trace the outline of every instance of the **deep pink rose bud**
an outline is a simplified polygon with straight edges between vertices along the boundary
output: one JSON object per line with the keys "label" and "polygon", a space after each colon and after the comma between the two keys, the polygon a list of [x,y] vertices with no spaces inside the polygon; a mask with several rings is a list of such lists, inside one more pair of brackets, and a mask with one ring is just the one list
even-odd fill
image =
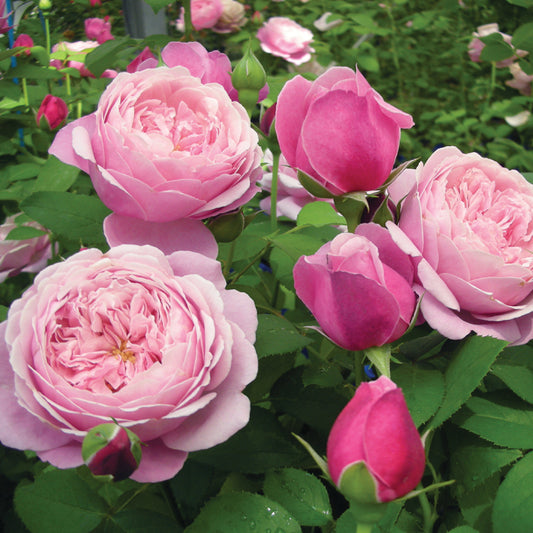
{"label": "deep pink rose bud", "polygon": [[13,48],[20,47],[27,47],[25,48],[27,49],[22,52],[29,56],[31,52],[30,48],[34,46],[34,44],[33,40],[30,35],[24,34],[20,34],[14,42],[13,47]]}
{"label": "deep pink rose bud", "polygon": [[90,18],[86,19],[84,23],[86,36],[90,40],[94,40],[101,44],[109,40],[115,39],[111,33],[111,24],[108,20],[108,16],[104,19],[98,18]]}
{"label": "deep pink rose bud", "polygon": [[373,89],[361,73],[346,67],[332,67],[312,82],[300,76],[296,76],[285,84],[279,95],[276,113],[276,131],[281,151],[290,165],[306,173],[334,195],[341,195],[349,192],[374,190],[383,185],[392,170],[399,148],[401,129],[412,127],[414,123],[410,115],[385,102],[381,95]]}
{"label": "deep pink rose bud", "polygon": [[407,407],[402,391],[388,377],[382,376],[375,381],[361,384],[353,397],[337,418],[330,433],[327,445],[328,468],[333,481],[344,495],[350,500],[363,504],[385,503],[404,496],[416,487],[421,480],[425,467],[425,454],[422,442]]}
{"label": "deep pink rose bud", "polygon": [[65,120],[68,114],[68,109],[66,103],[59,97],[48,94],[43,100],[38,111],[36,118],[37,124],[39,125],[43,116],[46,120],[51,131],[60,126]]}
{"label": "deep pink rose bud", "polygon": [[82,458],[94,475],[112,475],[114,480],[118,481],[128,478],[137,468],[141,459],[141,447],[139,438],[130,430],[122,427],[115,423],[109,423],[96,426],[87,433],[82,445]]}
{"label": "deep pink rose bud", "polygon": [[400,337],[407,329],[415,310],[416,298],[412,286],[414,268],[408,255],[401,251],[384,228],[375,223],[358,225],[355,234],[343,233],[324,245],[313,255],[300,257],[293,270],[296,294],[314,315],[325,335],[338,345],[348,350],[362,350],[392,342]]}

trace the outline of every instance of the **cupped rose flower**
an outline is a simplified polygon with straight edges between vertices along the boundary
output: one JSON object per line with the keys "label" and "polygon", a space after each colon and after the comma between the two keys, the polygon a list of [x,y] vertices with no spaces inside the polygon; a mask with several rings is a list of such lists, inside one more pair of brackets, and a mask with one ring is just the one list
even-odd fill
{"label": "cupped rose flower", "polygon": [[374,90],[359,71],[344,67],[332,67],[312,82],[298,75],[285,84],[278,98],[275,127],[281,150],[290,165],[308,174],[334,195],[357,191],[366,191],[379,188],[389,176],[398,152],[401,128],[410,128],[413,124],[412,117],[384,101],[382,97]]}
{"label": "cupped rose flower", "polygon": [[[8,447],[35,450],[41,459],[61,468],[75,467],[83,463],[81,448],[85,435],[96,426],[113,421],[135,433],[143,443],[141,463],[131,478],[143,482],[155,482],[171,478],[180,470],[189,452],[210,447],[224,441],[245,425],[249,418],[249,400],[241,392],[257,373],[257,356],[253,347],[257,318],[253,302],[247,295],[226,288],[220,265],[213,257],[183,249],[167,255],[152,245],[122,244],[105,253],[95,249],[87,249],[45,269],[37,276],[33,285],[11,306],[7,321],[0,326],[3,341],[0,346],[1,384],[0,440]],[[164,248],[174,237],[175,223],[171,223],[162,237]],[[139,222],[149,234],[161,227]],[[114,236],[130,231],[119,224]]]}
{"label": "cupped rose flower", "polygon": [[[212,28],[217,23],[223,12],[223,7],[222,0],[191,0],[191,21],[193,26],[196,31]],[[180,14],[180,18],[176,21],[176,26],[179,31],[184,31],[184,9],[182,6]]]}
{"label": "cupped rose flower", "polygon": [[[217,50],[209,51],[199,42],[179,42],[175,41],[168,44],[164,47],[161,53],[162,60],[166,66],[171,67],[182,66],[188,69],[191,74],[199,78],[204,84],[211,83],[218,83],[223,86],[230,97],[232,101],[238,101],[238,92],[233,86],[231,77],[232,71],[231,63],[227,55]],[[269,89],[267,83],[259,92],[258,102],[262,101],[268,94]]]}
{"label": "cupped rose flower", "polygon": [[[46,266],[48,260],[52,255],[52,249],[50,239],[48,234],[23,240],[5,240],[9,233],[17,227],[16,219],[21,214],[15,214],[7,217],[4,223],[0,225],[0,282],[21,272],[28,272],[33,273],[38,272]],[[26,222],[21,225],[32,227],[41,230],[45,229],[36,222]]]}
{"label": "cupped rose flower", "polygon": [[518,171],[505,169],[496,162],[474,153],[464,154],[456,147],[446,147],[438,150],[423,164],[416,169],[404,171],[390,187],[390,195],[397,203],[403,198],[398,226],[388,222],[388,228],[394,240],[403,251],[412,256],[417,268],[415,290],[422,295],[421,311],[428,324],[448,338],[461,339],[472,331],[483,336],[492,336],[517,344],[522,344],[533,338],[533,188]]}
{"label": "cupped rose flower", "polygon": [[[407,407],[402,391],[388,377],[382,376],[377,380],[362,384],[358,387],[354,396],[338,416],[331,430],[327,445],[328,468],[333,481],[346,496],[360,503],[384,503],[404,496],[416,487],[422,478],[425,467],[425,454],[422,442]],[[366,484],[370,474],[370,487]]]}
{"label": "cupped rose flower", "polygon": [[310,45],[313,39],[313,35],[311,31],[303,27],[291,19],[284,17],[273,17],[264,23],[257,33],[261,48],[266,52],[275,56],[280,57],[291,63],[298,65],[309,61],[314,50]]}
{"label": "cupped rose flower", "polygon": [[415,310],[416,298],[412,288],[413,268],[409,257],[395,245],[386,229],[374,223],[358,225],[355,234],[346,233],[340,234],[320,248],[314,255],[300,257],[293,270],[296,293],[317,320],[323,333],[338,345],[348,350],[362,350],[391,342],[399,338],[407,329]]}
{"label": "cupped rose flower", "polygon": [[202,219],[237,209],[253,197],[258,190],[256,183],[262,173],[260,163],[262,152],[246,111],[238,102],[232,102],[223,87],[214,83],[204,84],[183,67],[159,68],[119,74],[103,93],[96,111],[71,123],[59,131],[49,151],[65,163],[76,165],[90,175],[97,193],[108,207],[119,214],[154,222],[165,222],[186,218]]}
{"label": "cupped rose flower", "polygon": [[[49,64],[57,69],[61,69],[66,67],[70,68],[74,68],[79,71],[82,77],[95,77],[87,68],[84,62],[77,60],[68,59],[68,54],[69,55],[74,55],[78,58],[87,54],[99,46],[98,41],[78,41],[74,42],[62,42],[55,44],[52,48],[52,52],[64,52],[67,54],[67,58],[65,61],[58,59],[52,59]],[[117,72],[111,69],[106,69],[101,76],[104,78],[114,78],[117,74]]]}
{"label": "cupped rose flower", "polygon": [[64,100],[48,93],[43,100],[40,106],[36,117],[36,121],[39,126],[42,118],[44,117],[50,130],[53,130],[60,126],[66,119],[68,115],[68,108]]}
{"label": "cupped rose flower", "polygon": [[88,39],[91,40],[96,40],[100,44],[112,39],[113,41],[114,37],[111,33],[111,23],[107,20],[107,16],[106,19],[98,18],[89,18],[84,21],[85,32]]}
{"label": "cupped rose flower", "polygon": [[222,0],[222,4],[223,10],[221,15],[214,26],[210,29],[217,33],[230,33],[238,31],[243,26],[247,23],[247,19],[245,16],[245,7],[241,2],[234,0]]}

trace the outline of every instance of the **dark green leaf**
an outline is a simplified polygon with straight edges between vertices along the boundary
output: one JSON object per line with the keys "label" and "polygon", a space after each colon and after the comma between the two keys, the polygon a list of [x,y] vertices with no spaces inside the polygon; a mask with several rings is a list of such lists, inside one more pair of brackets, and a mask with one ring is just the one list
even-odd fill
{"label": "dark green leaf", "polygon": [[24,240],[42,236],[46,234],[46,232],[36,228],[27,226],[19,226],[10,231],[9,234],[4,238],[7,240]]}
{"label": "dark green leaf", "polygon": [[15,509],[25,524],[32,533],[57,533],[57,531],[74,531],[78,533],[90,532],[102,521],[107,511],[107,507],[103,499],[98,496],[73,470],[52,470],[38,476],[32,484],[20,484],[15,491]]}
{"label": "dark green leaf", "polygon": [[259,322],[256,337],[255,347],[260,358],[269,355],[293,352],[302,348],[310,343],[311,339],[300,334],[292,324],[287,319],[273,315],[261,314],[258,317]]}
{"label": "dark green leaf", "polygon": [[106,41],[98,46],[87,54],[85,62],[86,66],[98,79],[106,69],[111,68],[115,65],[117,53],[131,44],[131,40],[126,38],[114,38],[116,39]]}
{"label": "dark green leaf", "polygon": [[192,524],[186,529],[186,533],[219,533],[223,532],[240,533],[275,531],[287,533],[300,533],[301,529],[295,519],[278,503],[258,494],[234,492],[220,495],[209,501]]}
{"label": "dark green leaf", "polygon": [[60,192],[67,191],[72,184],[76,181],[80,171],[77,167],[65,164],[55,157],[51,156],[40,170],[33,188],[33,192],[42,191],[56,191]]}
{"label": "dark green leaf", "polygon": [[507,475],[497,492],[492,515],[492,519],[494,528],[494,533],[524,533],[530,531],[533,525],[533,452],[531,452],[513,466]]}
{"label": "dark green leaf", "polygon": [[502,354],[492,368],[492,372],[499,378],[516,394],[524,400],[533,404],[533,347],[524,344],[524,346],[512,347],[504,350]]}
{"label": "dark green leaf", "polygon": [[[528,51],[533,53],[533,22],[529,22],[519,27],[513,32],[512,43],[515,48]],[[531,5],[533,5],[533,0],[531,0]]]}
{"label": "dark green leaf", "polygon": [[473,335],[467,338],[460,343],[445,374],[445,386],[446,390],[443,402],[439,410],[429,425],[434,428],[438,426],[450,417],[467,400],[489,370],[492,364],[502,350],[506,346],[507,342],[490,337],[482,337]]}
{"label": "dark green leaf", "polygon": [[327,491],[321,481],[311,474],[307,472],[293,468],[288,468],[281,470],[268,472],[265,478],[263,490],[266,496],[283,505],[302,526],[323,526],[333,519]]}
{"label": "dark green leaf", "polygon": [[169,5],[167,0],[145,0],[145,2],[151,6],[154,11],[154,13],[158,13],[159,11]]}
{"label": "dark green leaf", "polygon": [[104,240],[102,229],[103,219],[112,212],[103,205],[99,197],[81,195],[65,192],[58,192],[40,191],[32,194],[21,203],[22,210],[32,218],[54,233],[76,241],[80,240],[83,244],[90,245],[101,244]]}

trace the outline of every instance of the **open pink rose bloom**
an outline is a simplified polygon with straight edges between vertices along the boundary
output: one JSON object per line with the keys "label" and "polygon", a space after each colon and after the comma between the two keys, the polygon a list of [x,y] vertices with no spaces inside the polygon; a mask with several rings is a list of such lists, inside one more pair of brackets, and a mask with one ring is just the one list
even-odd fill
{"label": "open pink rose bloom", "polygon": [[[157,227],[138,221],[128,222],[114,215],[105,222],[111,241],[151,241],[159,246],[128,244],[118,245],[105,254],[96,249],[87,249],[43,270],[23,296],[12,304],[7,321],[1,324],[0,421],[0,440],[8,447],[35,450],[41,459],[63,469],[82,465],[81,443],[90,429],[113,418],[122,426],[132,430],[144,443],[140,466],[131,477],[136,480],[153,482],[171,478],[179,471],[190,451],[209,448],[227,439],[249,422],[250,400],[240,392],[257,374],[257,356],[253,346],[258,319],[253,302],[246,294],[226,289],[220,266],[215,257],[217,247],[207,229],[194,227],[194,221],[185,221],[185,225],[171,226],[156,239]],[[181,232],[205,253],[183,249],[166,255],[159,249],[172,248]]]}
{"label": "open pink rose bloom", "polygon": [[246,111],[238,102],[233,102],[224,88],[216,83],[204,83],[183,67],[161,67],[119,74],[103,93],[96,111],[69,124],[58,132],[49,152],[64,162],[77,166],[90,175],[98,195],[109,208],[119,214],[149,221],[166,222],[184,218],[206,218],[236,209],[252,198],[258,190],[256,183],[262,173],[260,162],[262,152]]}
{"label": "open pink rose bloom", "polygon": [[496,162],[473,153],[464,154],[454,147],[446,147],[436,151],[425,164],[420,164],[417,169],[404,171],[390,188],[392,200],[400,201],[403,197],[399,225],[387,224],[393,239],[404,252],[412,256],[417,268],[415,290],[422,296],[421,311],[428,324],[450,339],[460,339],[472,331],[483,336],[491,336],[521,345],[533,338],[533,186],[517,171],[503,168]]}

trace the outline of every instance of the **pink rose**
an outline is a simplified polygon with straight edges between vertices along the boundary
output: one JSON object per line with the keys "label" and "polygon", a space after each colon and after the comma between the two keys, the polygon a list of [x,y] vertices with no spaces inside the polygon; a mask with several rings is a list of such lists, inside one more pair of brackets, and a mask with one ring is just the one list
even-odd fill
{"label": "pink rose", "polygon": [[[358,387],[354,396],[336,419],[329,436],[327,446],[328,467],[333,482],[338,486],[342,493],[360,503],[383,503],[402,497],[415,488],[421,480],[425,467],[425,454],[422,442],[407,407],[402,391],[388,377],[382,376],[377,380],[362,384]],[[366,487],[364,469],[369,473],[374,483],[374,487]]]}
{"label": "pink rose", "polygon": [[131,61],[127,67],[127,72],[131,73],[148,68],[154,68],[158,66],[158,61],[155,55],[153,54],[148,46],[147,46],[139,53],[135,59]]}
{"label": "pink rose", "polygon": [[297,262],[293,271],[296,294],[314,315],[325,335],[338,345],[348,350],[362,350],[394,341],[406,332],[415,308],[416,298],[412,288],[413,268],[409,258],[393,242],[387,231],[377,224],[362,224],[357,227],[355,234],[344,233],[337,236],[311,256],[302,256]]}
{"label": "pink rose", "polygon": [[[176,42],[168,43],[161,52],[161,57],[165,65],[169,67],[182,66],[187,68],[192,75],[198,77],[204,84],[209,83],[218,83],[223,86],[230,97],[233,101],[238,101],[238,91],[233,87],[231,78],[232,70],[231,63],[227,55],[217,50],[208,52],[202,44],[198,42]],[[268,94],[269,89],[266,83],[259,93],[258,102],[262,101]]]}
{"label": "pink rose", "polygon": [[257,34],[261,47],[264,51],[277,57],[281,57],[287,61],[297,65],[307,62],[311,59],[311,54],[315,50],[309,46],[313,38],[312,32],[290,19],[285,17],[272,17],[258,30]]}
{"label": "pink rose", "polygon": [[[479,39],[498,32],[502,37],[505,43],[512,46],[512,36],[503,33],[499,31],[499,27],[497,23],[490,23],[478,27],[476,32],[473,32],[473,38],[469,44],[468,49],[468,53],[472,61],[477,62],[481,61],[480,55],[485,45],[485,43]],[[496,62],[496,66],[500,68],[510,66],[518,57],[522,57],[528,54],[528,52],[523,50],[515,50],[515,55],[504,60]]]}
{"label": "pink rose", "polygon": [[[226,289],[220,265],[216,260],[216,244],[211,236],[207,255],[183,249],[165,255],[160,249],[150,245],[125,244],[113,247],[105,254],[96,249],[87,249],[43,270],[22,297],[11,305],[7,321],[1,324],[0,363],[0,440],[8,447],[35,450],[41,459],[61,468],[75,467],[83,463],[81,449],[84,438],[93,427],[113,421],[135,433],[143,442],[141,463],[131,478],[143,482],[155,482],[171,478],[180,470],[189,452],[210,447],[224,441],[245,425],[249,417],[249,400],[241,392],[257,373],[257,356],[253,347],[257,320],[254,304],[246,294]],[[202,240],[207,230],[200,222],[192,232],[193,221],[156,226],[138,221],[144,241],[149,234],[152,244],[178,249],[175,244],[187,230],[186,240],[197,232]],[[118,238],[129,233],[128,221],[112,215],[105,228]]]}
{"label": "pink rose", "polygon": [[[306,204],[321,200],[311,194],[302,186],[297,177],[296,171],[289,166],[281,154],[279,165],[278,176],[277,201],[277,216],[284,216],[296,221],[299,212]],[[259,184],[264,191],[270,191],[272,182],[272,152],[266,151],[263,161],[269,165]],[[260,201],[260,208],[266,212],[270,213],[271,198],[268,196]]]}
{"label": "pink rose", "polygon": [[[46,266],[48,260],[52,255],[51,243],[48,235],[44,235],[24,240],[5,240],[10,232],[18,226],[15,220],[20,214],[8,216],[5,221],[0,227],[0,282],[21,272],[38,272]],[[37,229],[44,230],[44,228],[35,222],[26,222],[21,225],[26,226],[33,227]]]}
{"label": "pink rose", "polygon": [[[52,52],[65,52],[67,55],[67,59],[64,61],[57,59],[52,59],[49,64],[57,69],[61,69],[66,67],[70,68],[74,68],[79,71],[82,77],[95,77],[86,67],[84,62],[77,60],[72,60],[68,59],[69,55],[74,55],[78,57],[81,55],[85,55],[98,47],[99,43],[96,41],[78,41],[74,42],[62,42],[58,43],[52,47]],[[104,71],[101,77],[106,78],[114,78],[118,72],[110,69]]]}
{"label": "pink rose", "polygon": [[96,40],[100,44],[101,44],[109,40],[115,39],[111,33],[111,23],[107,20],[99,18],[89,18],[84,21],[85,31],[86,35],[89,40]]}
{"label": "pink rose", "polygon": [[89,0],[90,2],[91,7],[100,6],[102,3],[102,1],[100,0]]}
{"label": "pink rose", "polygon": [[6,12],[6,0],[0,0],[0,36],[1,34],[5,34],[8,32],[11,27],[9,24],[9,15],[11,15]]}
{"label": "pink rose", "polygon": [[20,34],[16,39],[13,44],[13,48],[19,47],[23,47],[27,48],[17,56],[23,53],[28,56],[32,53],[31,52],[30,48],[34,46],[34,44],[33,40],[30,35],[24,34]]}
{"label": "pink rose", "polygon": [[505,82],[507,86],[517,89],[520,93],[526,96],[530,96],[532,91],[533,75],[529,75],[524,72],[518,63],[513,63],[509,66],[509,70],[513,77],[513,79]]}
{"label": "pink rose", "polygon": [[[191,0],[191,19],[193,27],[197,31],[212,28],[216,24],[223,12],[223,5],[221,0]],[[184,8],[181,8],[181,13],[180,18],[176,23],[178,30],[184,31]]]}
{"label": "pink rose", "polygon": [[60,126],[66,119],[68,114],[68,108],[65,102],[59,97],[48,94],[43,100],[40,106],[36,117],[36,121],[39,126],[42,118],[44,117],[50,130],[53,130]]}
{"label": "pink rose", "polygon": [[450,339],[461,339],[472,331],[483,336],[491,336],[521,345],[533,337],[533,186],[515,170],[507,170],[496,162],[473,153],[464,154],[454,147],[446,147],[436,151],[424,165],[420,164],[416,170],[406,170],[390,188],[391,197],[396,202],[406,196],[401,205],[399,226],[387,223],[392,236],[401,249],[412,256],[417,266],[415,291],[422,295],[421,311],[428,324]]}
{"label": "pink rose", "polygon": [[332,67],[312,82],[298,75],[285,84],[278,98],[275,125],[281,150],[290,165],[307,173],[333,194],[338,195],[350,192],[376,189],[383,184],[391,172],[399,147],[401,128],[410,128],[414,124],[411,116],[388,104],[369,84],[361,73],[345,67]]}
{"label": "pink rose", "polygon": [[96,111],[69,124],[57,133],[49,152],[67,163],[77,166],[90,175],[98,195],[109,208],[120,214],[149,221],[164,222],[186,218],[205,218],[236,209],[252,198],[258,190],[256,183],[262,173],[260,162],[262,153],[246,112],[239,103],[231,101],[223,87],[215,83],[204,84],[182,67],[162,67],[131,73],[120,73],[103,93]]}

